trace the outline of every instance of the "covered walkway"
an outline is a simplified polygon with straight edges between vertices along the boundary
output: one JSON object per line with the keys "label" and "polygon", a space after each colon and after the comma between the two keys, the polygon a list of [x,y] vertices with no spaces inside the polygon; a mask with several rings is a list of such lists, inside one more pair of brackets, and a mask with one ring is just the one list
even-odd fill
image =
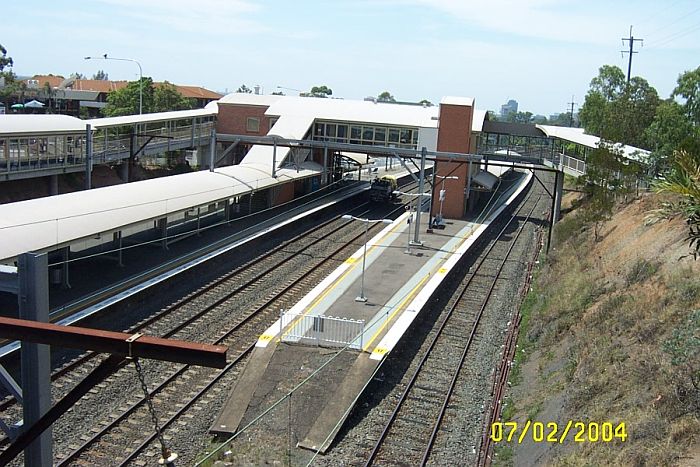
{"label": "covered walkway", "polygon": [[0,181],[22,179],[85,171],[89,173],[95,164],[120,164],[124,161],[138,157],[158,155],[170,151],[185,149],[200,149],[210,144],[218,108],[217,103],[211,103],[203,109],[167,112],[86,120],[64,115],[0,115]]}

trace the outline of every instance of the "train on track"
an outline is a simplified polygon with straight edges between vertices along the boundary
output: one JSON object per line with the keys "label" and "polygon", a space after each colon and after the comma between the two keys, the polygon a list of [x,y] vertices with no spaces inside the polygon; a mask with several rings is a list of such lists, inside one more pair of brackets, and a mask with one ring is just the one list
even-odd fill
{"label": "train on track", "polygon": [[371,182],[369,197],[372,202],[388,202],[393,201],[398,197],[395,193],[398,188],[396,177],[388,175],[384,175],[384,176],[376,178]]}

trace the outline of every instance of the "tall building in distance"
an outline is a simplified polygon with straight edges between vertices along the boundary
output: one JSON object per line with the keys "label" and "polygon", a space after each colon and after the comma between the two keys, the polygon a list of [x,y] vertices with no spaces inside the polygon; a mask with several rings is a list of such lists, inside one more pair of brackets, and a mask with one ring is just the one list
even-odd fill
{"label": "tall building in distance", "polygon": [[517,113],[518,109],[518,102],[513,99],[509,99],[506,104],[502,105],[500,111],[500,115],[502,118],[506,118],[511,112],[516,113]]}

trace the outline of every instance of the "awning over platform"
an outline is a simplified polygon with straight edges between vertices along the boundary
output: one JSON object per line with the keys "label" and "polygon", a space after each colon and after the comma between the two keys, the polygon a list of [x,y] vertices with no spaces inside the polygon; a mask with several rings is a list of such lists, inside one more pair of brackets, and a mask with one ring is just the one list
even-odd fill
{"label": "awning over platform", "polygon": [[498,177],[488,171],[483,170],[478,173],[472,178],[472,182],[488,190],[493,190],[493,189],[498,181]]}
{"label": "awning over platform", "polygon": [[358,165],[370,165],[373,163],[373,159],[368,155],[363,153],[349,152],[340,152],[340,155],[345,158],[349,159],[353,161]]}

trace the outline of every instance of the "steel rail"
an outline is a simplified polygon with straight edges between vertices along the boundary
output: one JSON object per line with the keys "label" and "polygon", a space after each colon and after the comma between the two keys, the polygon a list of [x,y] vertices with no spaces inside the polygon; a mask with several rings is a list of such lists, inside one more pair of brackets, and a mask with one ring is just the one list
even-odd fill
{"label": "steel rail", "polygon": [[[223,342],[244,325],[268,308],[290,290],[312,274],[322,266],[332,261],[334,257],[360,239],[365,236],[364,228],[360,233],[345,243],[341,245],[314,267],[287,285],[246,316],[243,320],[227,331],[225,335],[217,339],[216,344]],[[76,459],[101,437],[125,419],[146,402],[146,397],[141,397],[116,418],[76,449],[56,465],[64,466]],[[161,391],[190,367],[184,366],[158,385],[149,395],[153,396]],[[122,461],[122,465],[128,462],[138,455],[146,446],[156,438],[157,434],[153,433],[137,447]],[[196,396],[181,408],[162,425],[163,430],[174,421],[205,392],[201,391]],[[216,376],[217,380],[234,366],[230,364]],[[393,209],[388,215],[405,211],[402,204],[400,208]],[[247,349],[252,349],[254,342]],[[211,383],[208,387],[215,384]]]}
{"label": "steel rail", "polygon": [[384,427],[369,456],[365,463],[365,467],[371,466],[382,446],[401,409],[417,379],[423,367],[436,345],[442,333],[450,318],[478,272],[501,237],[510,225],[513,220],[517,217],[517,213],[512,215],[505,225],[494,238],[493,242],[482,256],[479,262],[457,295],[457,298],[448,311],[437,330],[428,348],[408,382],[396,405]]}
{"label": "steel rail", "polygon": [[[541,197],[536,200],[534,205],[519,228],[498,268],[497,272],[493,279],[492,283],[481,305],[464,348],[460,359],[455,368],[452,379],[440,411],[435,421],[433,430],[429,439],[421,462],[421,466],[426,465],[431,452],[451,398],[458,378],[474,339],[484,311],[489,303],[490,298],[507,260],[510,259],[510,255],[532,214],[536,208]],[[514,216],[511,221],[516,217]]]}

